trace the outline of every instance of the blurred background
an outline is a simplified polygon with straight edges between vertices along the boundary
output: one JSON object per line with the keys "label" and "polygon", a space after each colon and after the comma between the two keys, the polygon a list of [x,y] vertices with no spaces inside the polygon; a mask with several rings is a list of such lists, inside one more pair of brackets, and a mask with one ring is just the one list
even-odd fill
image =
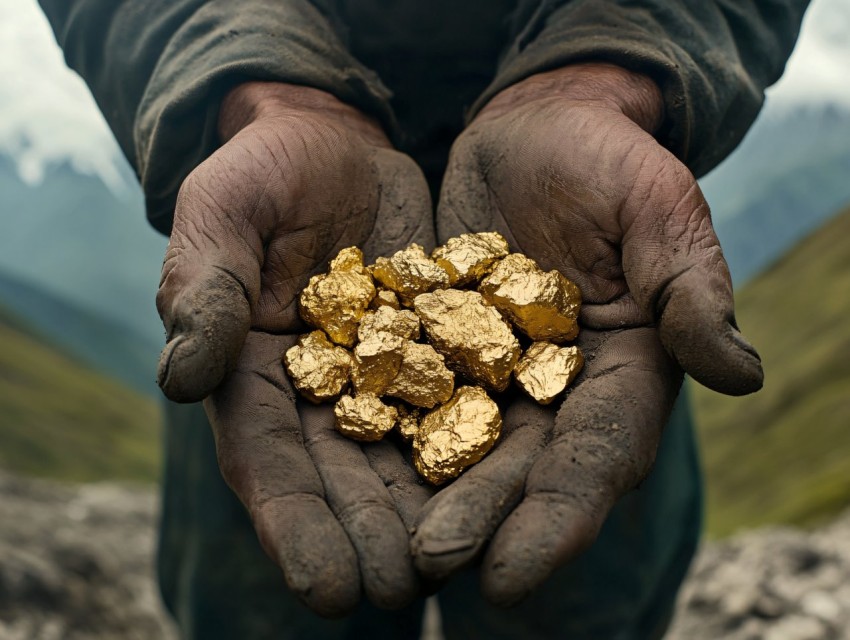
{"label": "blurred background", "polygon": [[[164,336],[153,303],[166,241],[146,224],[141,190],[81,79],[68,69],[35,0],[0,0],[0,493],[0,638],[98,637],[98,625],[126,625],[124,638],[167,637],[150,577],[160,456],[160,410],[154,367]],[[842,615],[850,627],[850,591],[817,587],[833,599],[816,602],[811,615],[800,602],[766,606],[758,580],[776,581],[777,568],[764,568],[788,549],[781,540],[810,551],[834,534],[850,542],[850,522],[838,518],[850,501],[850,3],[846,0],[814,0],[784,78],[768,92],[767,104],[740,148],[702,182],[736,286],[739,324],[764,356],[765,390],[748,398],[728,399],[692,385],[706,474],[708,543],[684,597],[680,637],[738,637],[761,620],[778,634],[739,637],[803,638],[844,637]],[[704,611],[738,617],[726,635],[697,636],[683,629]],[[729,605],[723,580],[753,583],[748,605]],[[850,584],[850,549],[823,545],[843,569]],[[139,605],[122,621],[114,617],[114,598]],[[750,535],[741,531],[770,525],[802,527],[802,531],[768,529]],[[735,563],[741,575],[723,577]]]}

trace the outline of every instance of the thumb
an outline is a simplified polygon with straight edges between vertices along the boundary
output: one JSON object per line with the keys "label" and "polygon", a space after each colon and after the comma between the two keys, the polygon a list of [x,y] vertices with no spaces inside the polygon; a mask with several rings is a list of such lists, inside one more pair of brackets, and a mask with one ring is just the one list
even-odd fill
{"label": "thumb", "polygon": [[673,156],[662,150],[663,155],[655,165],[657,173],[646,180],[639,178],[623,205],[622,213],[625,232],[623,240],[623,265],[628,286],[637,303],[645,313],[655,319],[663,346],[684,370],[700,383],[716,391],[731,395],[742,395],[759,390],[764,382],[760,357],[739,331],[735,321],[732,286],[729,271],[711,222],[709,207],[694,177]]}
{"label": "thumb", "polygon": [[[227,215],[226,201],[216,196],[221,187],[210,185],[209,172],[203,165],[184,182],[177,200],[173,230],[165,258],[157,300],[157,308],[166,330],[167,343],[160,356],[157,382],[167,397],[178,402],[194,402],[202,400],[219,384],[235,364],[250,326],[251,308],[259,296],[262,243],[255,229],[239,229],[235,221]],[[233,194],[227,199],[234,202]]]}

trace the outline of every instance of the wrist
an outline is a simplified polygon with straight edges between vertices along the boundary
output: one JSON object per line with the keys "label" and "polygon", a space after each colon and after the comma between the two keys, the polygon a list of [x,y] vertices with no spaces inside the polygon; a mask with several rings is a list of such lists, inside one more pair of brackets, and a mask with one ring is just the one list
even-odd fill
{"label": "wrist", "polygon": [[569,65],[558,69],[533,75],[503,90],[491,99],[475,119],[487,119],[495,117],[534,101],[559,97],[573,101],[610,107],[621,112],[648,132],[654,134],[661,125],[664,115],[664,105],[662,92],[653,80],[646,76],[609,63],[589,62]]}
{"label": "wrist", "polygon": [[277,82],[250,81],[236,86],[225,95],[220,108],[218,123],[218,132],[222,142],[226,142],[247,126],[265,119],[308,115],[332,121],[358,133],[370,142],[379,146],[390,146],[389,141],[378,121],[325,91],[306,86]]}

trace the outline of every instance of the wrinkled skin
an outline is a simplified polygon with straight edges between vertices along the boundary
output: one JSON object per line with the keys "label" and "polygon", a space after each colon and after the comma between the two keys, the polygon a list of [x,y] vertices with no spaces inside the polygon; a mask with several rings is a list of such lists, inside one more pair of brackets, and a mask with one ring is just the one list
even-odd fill
{"label": "wrinkled skin", "polygon": [[454,144],[436,217],[439,241],[463,232],[499,230],[514,248],[536,259],[544,269],[557,268],[581,287],[585,304],[581,319],[584,328],[577,342],[587,356],[585,368],[558,410],[518,400],[510,406],[507,435],[490,456],[436,496],[426,506],[412,544],[417,567],[427,578],[442,579],[477,559],[483,551],[482,591],[495,605],[517,604],[555,570],[593,543],[606,516],[619,497],[636,487],[651,469],[661,434],[681,384],[683,370],[708,387],[732,395],[751,393],[762,386],[760,359],[735,327],[730,276],[711,223],[708,207],[690,171],[652,137],[663,118],[661,93],[649,79],[609,65],[588,63],[534,76],[498,94]]}
{"label": "wrinkled skin", "polygon": [[265,551],[282,569],[288,586],[321,616],[342,616],[358,604],[362,591],[377,607],[394,608],[407,604],[420,592],[409,549],[409,529],[428,494],[395,447],[385,442],[365,446],[339,436],[333,427],[332,405],[312,406],[297,398],[280,362],[283,353],[305,329],[297,318],[297,296],[311,275],[322,270],[340,249],[354,244],[364,249],[367,259],[396,251],[414,241],[433,247],[431,203],[424,178],[412,160],[393,150],[378,125],[321,91],[272,83],[247,83],[230,92],[221,108],[220,131],[224,145],[187,178],[179,195],[157,303],[169,339],[160,360],[159,383],[168,398],[181,402],[204,401],[213,428],[222,476],[245,505]]}

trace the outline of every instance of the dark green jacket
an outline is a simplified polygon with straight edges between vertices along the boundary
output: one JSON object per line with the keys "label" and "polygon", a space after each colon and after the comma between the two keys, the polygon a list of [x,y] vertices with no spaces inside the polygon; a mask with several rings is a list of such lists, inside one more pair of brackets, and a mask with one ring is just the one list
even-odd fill
{"label": "dark green jacket", "polygon": [[464,122],[495,92],[531,74],[581,60],[605,60],[651,75],[664,90],[667,117],[660,138],[698,176],[710,170],[737,145],[761,108],[764,89],[778,79],[795,42],[807,0],[314,0],[40,0],[70,66],[84,77],[142,183],[152,224],[167,233],[178,189],[185,176],[216,148],[216,123],[219,100],[226,89],[247,78],[277,80],[319,87],[381,118],[401,148],[415,155],[431,178],[439,171],[449,144]]}

